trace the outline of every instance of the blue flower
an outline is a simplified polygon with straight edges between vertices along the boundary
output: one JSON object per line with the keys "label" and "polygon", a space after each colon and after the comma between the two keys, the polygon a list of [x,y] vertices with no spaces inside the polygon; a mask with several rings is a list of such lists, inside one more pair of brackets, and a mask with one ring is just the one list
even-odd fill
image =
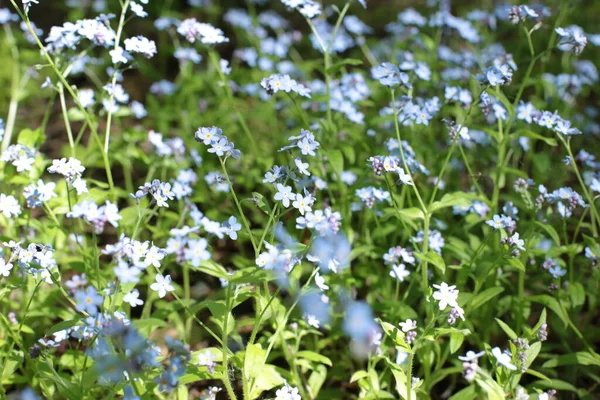
{"label": "blue flower", "polygon": [[350,336],[353,340],[360,341],[366,340],[371,333],[375,324],[373,313],[371,308],[367,303],[360,301],[353,301],[346,307],[346,314],[343,323],[343,331]]}
{"label": "blue flower", "polygon": [[80,290],[75,293],[76,309],[81,312],[85,312],[90,315],[95,316],[98,312],[98,308],[103,304],[104,300],[102,296],[98,294],[96,289],[92,286],[88,286],[87,290]]}

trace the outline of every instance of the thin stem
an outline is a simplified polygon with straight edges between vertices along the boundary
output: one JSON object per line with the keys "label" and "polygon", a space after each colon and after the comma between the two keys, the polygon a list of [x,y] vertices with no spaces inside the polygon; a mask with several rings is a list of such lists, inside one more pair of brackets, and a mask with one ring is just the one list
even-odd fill
{"label": "thin stem", "polygon": [[277,324],[276,332],[274,333],[273,338],[270,343],[265,354],[265,358],[264,360],[266,363],[271,352],[276,340],[275,338],[279,335],[279,331],[283,329],[286,325],[289,318],[291,314],[297,305],[301,297],[302,293],[310,284],[313,278],[316,274],[318,272],[318,268],[315,268],[311,275],[301,289],[299,294],[292,305],[288,310],[285,315],[282,322]]}
{"label": "thin stem", "polygon": [[398,113],[395,98],[395,93],[393,89],[391,91],[391,97],[393,109],[393,113],[395,130],[397,138],[402,161],[407,174],[409,175],[413,184],[412,187],[418,200],[420,206],[423,212],[427,214],[427,208],[424,203],[416,186],[411,172],[409,168],[404,154],[397,115]]}
{"label": "thin stem", "polygon": [[327,49],[326,53],[330,54],[331,51],[336,37],[342,22],[350,6],[351,2],[352,1],[348,1],[340,13],[333,30],[331,40],[327,48]]}
{"label": "thin stem", "polygon": [[225,386],[231,400],[237,400],[237,398],[234,391],[229,378],[228,363],[228,354],[229,350],[227,342],[228,342],[228,324],[231,305],[231,285],[226,286],[226,297],[225,301],[226,305],[226,312],[224,318],[222,333],[222,348],[223,346],[222,355],[223,377],[223,382]]}
{"label": "thin stem", "polygon": [[[117,81],[118,71],[115,64],[115,66],[111,82],[111,91],[109,99],[109,106],[107,110],[107,118],[105,134],[104,148],[104,152],[108,154],[109,146],[111,129],[112,115],[113,115],[112,110],[113,109],[112,104],[114,101],[115,86]],[[115,39],[115,43],[114,48],[115,52],[120,46],[120,40],[125,22],[125,16],[127,11],[129,7],[130,0],[125,0],[121,12],[116,34]]]}
{"label": "thin stem", "polygon": [[[447,156],[439,175],[436,180],[434,190],[429,203],[429,207],[435,201],[436,195],[443,177],[450,158],[454,151],[455,147],[459,140],[459,132],[457,132],[457,136],[453,139],[452,146]],[[457,129],[459,130],[465,127],[465,124],[473,109],[475,104],[479,101],[472,101],[461,123],[457,125]],[[476,97],[480,98],[481,93]]]}
{"label": "thin stem", "polygon": [[595,238],[598,234],[596,224],[600,224],[600,216],[594,203],[594,200],[591,196],[586,185],[583,180],[570,146],[570,141],[565,139],[562,135],[557,133],[558,138],[563,144],[571,160],[571,164],[579,182],[583,192],[588,202],[592,212],[592,230]]}
{"label": "thin stem", "polygon": [[434,189],[429,202],[429,207],[434,202],[440,185],[440,183],[443,177],[448,164],[451,157],[458,141],[458,135],[452,142],[451,148],[450,149],[445,160],[441,170],[439,174],[435,183]]}
{"label": "thin stem", "polygon": [[342,22],[349,8],[351,1],[348,1],[340,13],[334,27],[330,41],[324,54],[324,60],[326,88],[327,108],[327,119],[330,130],[334,126],[333,123],[331,105],[331,98],[330,94],[331,90],[331,79],[329,75],[329,70],[331,66],[331,57],[330,55],[338,32]]}
{"label": "thin stem", "polygon": [[[223,346],[223,344],[222,340],[216,333],[200,320],[196,317],[196,316],[182,300],[175,292],[171,292],[172,295],[176,298],[179,303],[190,315],[194,320],[197,323],[211,335],[217,342],[218,343]],[[146,318],[148,317],[143,317]]]}
{"label": "thin stem", "polygon": [[[183,266],[183,278],[184,298],[188,303],[191,299],[190,280],[189,265],[186,261]],[[185,334],[188,339],[188,341],[191,340],[192,322],[192,318],[189,316],[185,323]]]}
{"label": "thin stem", "polygon": [[20,71],[19,64],[19,52],[17,44],[9,24],[3,24],[9,46],[10,44],[13,60],[13,70],[11,82],[11,96],[5,130],[5,134],[1,145],[2,153],[10,144],[15,124],[19,101]]}
{"label": "thin stem", "polygon": [[270,213],[269,218],[267,225],[264,230],[256,249],[256,258],[259,255],[266,237],[270,229],[272,223],[279,207],[279,203],[277,203],[273,208],[272,212]]}
{"label": "thin stem", "polygon": [[[496,167],[496,172],[494,182],[494,186],[492,196],[492,206],[495,213],[499,208],[499,201],[500,185],[504,180],[504,162],[506,154],[506,146],[507,138],[505,138],[503,126],[503,120],[500,118],[498,118],[498,153]],[[500,87],[496,85],[496,92],[500,94]]]}
{"label": "thin stem", "polygon": [[483,197],[487,199],[486,195],[485,194],[479,185],[474,173],[467,158],[463,148],[461,144],[459,142],[459,150],[464,163],[469,175],[473,181],[473,183],[475,186],[479,194]]}
{"label": "thin stem", "polygon": [[406,379],[407,395],[407,400],[411,400],[412,394],[412,371],[414,355],[414,352],[411,352],[409,355],[407,367]]}
{"label": "thin stem", "polygon": [[68,115],[65,98],[64,93],[64,89],[62,84],[57,84],[58,89],[60,101],[63,118],[68,137],[72,157],[76,156],[75,150],[75,146],[73,138],[73,135],[70,122]]}
{"label": "thin stem", "polygon": [[[429,250],[429,234],[430,214],[425,212],[424,221],[424,235],[422,252],[425,256]],[[428,264],[427,260],[422,260],[422,266],[421,271],[422,275],[423,295],[427,293],[429,285],[428,282]]]}
{"label": "thin stem", "polygon": [[240,203],[233,187],[226,169],[224,160],[219,156],[219,160],[221,164],[222,168],[224,174],[233,198],[241,218],[244,226],[250,239],[252,246],[256,253],[258,248],[255,242],[254,237],[251,231],[249,223],[243,211]]}
{"label": "thin stem", "polygon": [[234,103],[235,101],[231,88],[227,79],[220,66],[217,53],[213,50],[209,50],[209,56],[218,74],[225,89],[226,94],[232,106],[235,110],[235,112],[241,127],[249,141],[253,150],[255,154],[259,154],[259,150],[256,141],[253,136],[240,112]]}

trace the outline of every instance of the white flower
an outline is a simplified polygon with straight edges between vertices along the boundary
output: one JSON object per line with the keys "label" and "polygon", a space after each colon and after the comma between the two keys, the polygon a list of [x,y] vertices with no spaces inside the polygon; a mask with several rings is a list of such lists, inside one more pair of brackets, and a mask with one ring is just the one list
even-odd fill
{"label": "white flower", "polygon": [[509,354],[503,353],[499,347],[496,347],[492,349],[492,353],[496,359],[499,364],[504,366],[505,367],[510,370],[515,370],[518,368],[513,364],[511,363],[512,359],[512,358]]}
{"label": "white flower", "polygon": [[392,269],[390,272],[390,276],[396,278],[401,282],[403,282],[405,277],[409,276],[411,274],[410,273],[406,268],[404,264],[394,264],[392,265]]}
{"label": "white flower", "polygon": [[295,200],[296,196],[292,191],[292,188],[289,186],[284,186],[281,184],[277,184],[277,188],[278,192],[275,194],[274,199],[282,201],[283,206],[287,208],[288,207],[290,206],[290,200]]}
{"label": "white flower", "polygon": [[155,266],[156,268],[160,268],[160,262],[165,256],[165,252],[161,249],[158,247],[153,245],[146,254],[144,260],[143,265],[147,267],[151,265]]}
{"label": "white flower", "polygon": [[304,213],[308,211],[312,211],[312,207],[311,206],[313,202],[313,198],[310,194],[304,197],[300,194],[296,194],[295,199],[292,204],[294,208],[298,209],[302,216]]}
{"label": "white flower", "polygon": [[156,45],[154,41],[150,40],[143,36],[138,36],[126,39],[125,38],[124,45],[125,43],[125,48],[128,52],[139,53],[143,54],[146,58],[150,58],[154,56],[157,52]]}
{"label": "white flower", "polygon": [[156,282],[151,285],[150,287],[153,291],[157,291],[160,298],[166,297],[166,293],[176,289],[171,285],[171,276],[169,275],[164,276],[160,274],[156,274]]}
{"label": "white flower", "polygon": [[417,322],[414,320],[408,319],[404,322],[400,322],[399,325],[401,328],[404,333],[405,331],[405,333],[410,331],[416,329],[417,325]]}
{"label": "white flower", "polygon": [[285,386],[277,390],[275,400],[302,400],[301,396],[300,396],[298,388],[293,387],[289,386],[286,382]]}
{"label": "white flower", "polygon": [[136,307],[136,306],[144,304],[143,300],[139,299],[139,292],[136,288],[126,294],[123,298],[123,302],[129,303],[131,307]]}
{"label": "white flower", "polygon": [[34,163],[35,159],[30,157],[25,156],[21,156],[14,160],[12,164],[16,167],[17,171],[17,172],[30,171],[32,170],[32,164]]}
{"label": "white flower", "polygon": [[298,157],[294,160],[299,172],[305,175],[309,176],[311,175],[309,171],[308,170],[309,164],[307,163],[302,162],[302,160]]}
{"label": "white flower", "polygon": [[458,359],[462,361],[471,361],[475,360],[479,358],[485,354],[485,351],[482,351],[478,353],[473,352],[475,351],[469,350],[466,354],[465,356],[458,356]]}
{"label": "white flower", "polygon": [[237,222],[237,218],[235,216],[231,216],[227,222],[223,224],[223,232],[227,235],[233,240],[236,240],[238,237],[237,232],[242,229],[242,225],[241,224]]}
{"label": "white flower", "polygon": [[6,218],[10,218],[15,217],[21,214],[21,207],[15,197],[10,195],[0,194],[0,213],[4,215]]}
{"label": "white flower", "polygon": [[73,182],[73,186],[77,192],[78,195],[81,195],[83,193],[88,193],[87,185],[85,180],[80,178],[78,178]]}
{"label": "white flower", "polygon": [[0,258],[0,276],[5,276],[5,277],[9,276],[10,272],[10,271],[13,267],[12,263],[6,263],[6,261],[4,259]]}
{"label": "white flower", "polygon": [[[121,46],[119,46],[114,49],[110,51],[109,51],[112,61],[113,64],[122,63],[127,63],[128,59],[127,60],[126,54],[127,54]],[[92,95],[93,97],[93,93],[92,91]],[[87,104],[91,104],[91,101],[90,103]],[[81,97],[80,100],[81,102]]]}
{"label": "white flower", "polygon": [[329,287],[325,282],[325,280],[323,276],[322,276],[317,272],[314,279],[315,279],[315,284],[323,291],[325,291],[329,289]]}
{"label": "white flower", "polygon": [[314,315],[310,314],[305,314],[304,317],[307,323],[311,326],[318,329],[320,328],[320,322]]}
{"label": "white flower", "polygon": [[432,285],[439,290],[433,293],[433,298],[439,302],[439,309],[443,310],[449,305],[452,307],[457,308],[459,307],[456,301],[459,293],[455,286],[450,286],[446,283],[442,281],[441,285]]}
{"label": "white flower", "polygon": [[412,186],[413,184],[414,186],[411,175],[407,173],[405,173],[403,168],[398,167],[397,171],[398,171],[400,181],[404,184]]}

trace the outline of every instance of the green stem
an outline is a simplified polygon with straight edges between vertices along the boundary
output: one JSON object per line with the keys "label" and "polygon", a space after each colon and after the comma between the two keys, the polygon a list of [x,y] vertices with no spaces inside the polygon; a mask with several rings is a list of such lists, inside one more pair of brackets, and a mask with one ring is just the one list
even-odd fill
{"label": "green stem", "polygon": [[580,172],[575,158],[573,155],[570,144],[570,139],[566,140],[562,135],[557,133],[558,138],[563,144],[571,160],[571,164],[576,175],[585,197],[588,202],[591,209],[592,219],[592,229],[594,237],[597,237],[598,231],[596,225],[600,223],[600,215],[599,215],[593,199],[588,190],[588,189],[583,180]]}
{"label": "green stem", "polygon": [[[111,129],[112,115],[113,115],[111,106],[114,100],[114,90],[117,80],[118,70],[114,64],[114,70],[111,82],[112,91],[109,98],[109,107],[107,111],[107,118],[105,134],[104,148],[104,152],[108,154],[109,146]],[[130,0],[125,0],[121,12],[116,34],[115,40],[114,51],[120,47],[120,40],[125,22],[125,16],[127,11],[129,7]]]}
{"label": "green stem", "polygon": [[412,394],[412,370],[413,366],[414,352],[411,352],[409,355],[407,367],[406,379],[407,395],[407,400],[411,400]]}
{"label": "green stem", "polygon": [[427,213],[427,208],[424,203],[417,188],[412,175],[405,158],[402,143],[398,120],[398,111],[396,106],[395,97],[395,93],[393,89],[391,91],[391,97],[393,109],[393,114],[395,130],[402,161],[407,174],[409,175],[413,184],[412,187],[418,200],[420,206],[423,213]]}
{"label": "green stem", "polygon": [[209,50],[209,56],[218,74],[225,89],[226,94],[231,104],[234,109],[239,122],[241,127],[249,141],[253,150],[256,155],[260,153],[255,139],[254,138],[239,110],[235,105],[235,100],[230,86],[225,74],[222,71],[219,61],[217,53],[213,50]]}
{"label": "green stem", "polygon": [[76,156],[75,150],[75,146],[70,122],[68,115],[65,98],[64,93],[64,89],[62,84],[57,85],[58,89],[61,107],[64,122],[68,137],[69,143],[71,150],[71,156],[74,157]]}
{"label": "green stem", "polygon": [[464,163],[470,177],[473,181],[473,183],[475,186],[477,190],[480,195],[481,196],[487,200],[487,197],[479,185],[476,177],[475,176],[461,144],[459,142],[459,150]]}
{"label": "green stem", "polygon": [[264,361],[266,363],[274,345],[276,341],[276,337],[278,337],[280,331],[284,329],[291,314],[297,305],[301,297],[303,291],[305,291],[312,281],[313,277],[315,276],[318,271],[318,268],[315,268],[305,284],[304,284],[297,297],[292,305],[288,310],[280,324],[279,322],[277,325],[276,331],[273,336],[274,336],[273,340],[271,340],[266,352],[265,353],[265,357]]}
{"label": "green stem", "polygon": [[[183,278],[184,298],[188,303],[191,298],[190,282],[189,263],[185,262],[183,266],[182,265],[183,271]],[[188,343],[191,339],[192,325],[192,319],[189,315],[185,323],[185,335],[188,339]]]}
{"label": "green stem", "polygon": [[20,72],[19,61],[20,56],[17,44],[9,24],[3,24],[9,46],[10,45],[13,60],[13,69],[11,83],[11,94],[7,119],[5,129],[5,134],[3,139],[1,148],[2,152],[10,145],[15,124],[19,101]]}
{"label": "green stem", "polygon": [[227,342],[228,342],[228,325],[229,317],[231,306],[231,285],[226,286],[226,297],[225,301],[226,305],[226,312],[224,318],[222,333],[222,355],[223,377],[223,382],[230,398],[230,400],[237,400],[237,398],[234,391],[229,377],[228,358],[228,354],[229,350]]}
{"label": "green stem", "polygon": [[[429,234],[430,214],[426,213],[424,217],[424,236],[422,252],[425,255],[429,252]],[[428,281],[428,264],[427,260],[422,260],[421,272],[422,274],[423,296],[424,294],[425,296],[428,291],[429,286]]]}
{"label": "green stem", "polygon": [[227,182],[241,219],[249,237],[252,245],[256,254],[258,248],[255,242],[254,237],[251,231],[249,223],[243,211],[240,203],[233,187],[226,169],[224,160],[219,156],[219,160],[221,164],[223,172]]}
{"label": "green stem", "polygon": [[[256,258],[259,255],[266,237],[266,236],[270,230],[271,225],[274,221],[274,217],[277,213],[278,207],[279,209],[279,203],[275,204],[272,211],[269,216],[269,219],[267,225],[264,230],[256,249]],[[284,184],[285,186],[285,181]]]}
{"label": "green stem", "polygon": [[458,141],[458,134],[457,136],[452,142],[451,148],[450,149],[445,160],[441,170],[439,174],[435,183],[434,189],[429,202],[429,207],[434,202],[442,179],[450,159],[455,149],[456,145]]}

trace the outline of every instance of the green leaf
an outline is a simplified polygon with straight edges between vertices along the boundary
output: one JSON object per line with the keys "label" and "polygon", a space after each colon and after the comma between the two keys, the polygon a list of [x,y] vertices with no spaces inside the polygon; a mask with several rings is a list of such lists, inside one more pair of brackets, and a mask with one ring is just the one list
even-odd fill
{"label": "green leaf", "polygon": [[529,367],[537,357],[541,349],[542,345],[542,343],[538,341],[529,346],[529,348],[525,351],[526,357],[527,355],[525,366],[526,368],[530,368]]}
{"label": "green leaf", "polygon": [[518,338],[517,334],[505,323],[499,319],[497,318],[494,319],[498,322],[498,323],[502,329],[508,336],[510,339],[515,340]]}
{"label": "green leaf", "polygon": [[410,220],[422,220],[424,219],[424,215],[422,210],[416,207],[412,207],[410,208],[405,208],[401,210],[399,210],[399,213]]}
{"label": "green leaf", "polygon": [[74,327],[75,326],[82,320],[79,319],[73,319],[71,320],[63,321],[53,326],[47,331],[46,330],[45,336],[49,336],[57,332]]}
{"label": "green leaf", "polygon": [[197,270],[218,278],[229,279],[229,276],[224,268],[215,262],[210,260],[206,261],[203,261],[198,268],[194,268]]}
{"label": "green leaf", "polygon": [[308,380],[308,383],[311,390],[313,396],[316,398],[322,386],[326,379],[327,375],[327,368],[323,365],[317,365],[313,370]]}
{"label": "green leaf", "polygon": [[230,283],[237,285],[241,284],[250,283],[256,284],[270,281],[273,275],[268,271],[258,267],[252,267],[250,268],[246,268],[237,272],[232,276],[228,279]]}
{"label": "green leaf", "polygon": [[552,310],[563,322],[565,327],[567,326],[570,320],[569,316],[556,299],[548,295],[539,295],[535,296],[531,296],[530,300],[544,305]]}
{"label": "green leaf", "polygon": [[253,199],[256,203],[257,206],[268,215],[272,212],[268,204],[263,195],[257,192],[253,192],[252,195],[253,195]]}
{"label": "green leaf", "polygon": [[155,318],[149,318],[145,319],[141,319],[133,321],[132,323],[135,327],[141,331],[145,331],[150,332],[155,328],[159,327],[160,328],[164,328],[168,327],[167,322],[161,319]]}
{"label": "green leaf", "polygon": [[433,213],[438,210],[444,208],[456,206],[460,206],[465,207],[470,206],[473,200],[481,200],[481,197],[479,195],[463,192],[456,192],[450,193],[444,195],[440,200],[433,203],[431,205],[428,212]]}
{"label": "green leaf", "polygon": [[339,178],[344,169],[344,162],[342,152],[339,150],[333,150],[328,152],[327,153],[327,158],[331,166]]}
{"label": "green leaf", "polygon": [[463,334],[457,333],[452,333],[450,336],[450,350],[451,354],[454,354],[461,346],[464,341],[465,336]]}
{"label": "green leaf", "polygon": [[234,329],[235,321],[232,314],[228,309],[228,308],[223,300],[218,301],[211,301],[205,302],[220,329],[223,330],[226,321],[227,323],[227,333],[229,333]]}
{"label": "green leaf", "polygon": [[551,379],[547,380],[545,379],[543,380],[534,382],[531,386],[538,388],[545,389],[566,390],[570,391],[577,392],[577,388],[571,384],[567,382],[561,380],[555,379]]}
{"label": "green leaf", "polygon": [[549,378],[545,375],[537,371],[529,369],[528,369],[524,372],[526,373],[534,376],[541,379],[545,380],[550,381],[550,378]]}
{"label": "green leaf", "polygon": [[583,286],[580,282],[570,282],[568,289],[567,289],[570,295],[571,299],[571,307],[577,307],[582,306],[585,302],[585,298],[586,294],[585,290]]}
{"label": "green leaf", "polygon": [[326,70],[327,74],[331,74],[336,72],[342,69],[344,66],[349,65],[357,66],[363,64],[363,61],[358,59],[352,59],[348,58],[340,61],[330,67]]}
{"label": "green leaf", "polygon": [[442,275],[445,274],[446,265],[443,259],[440,255],[433,251],[430,251],[426,254],[424,254],[415,252],[414,255],[422,261],[426,261],[430,263],[436,267]]}
{"label": "green leaf", "polygon": [[600,357],[592,354],[588,352],[578,352],[576,353],[568,354],[559,356],[551,359],[545,362],[542,367],[545,368],[554,368],[559,366],[568,365],[591,365],[600,366]]}
{"label": "green leaf", "polygon": [[69,109],[68,108],[67,115],[70,121],[82,121],[86,118],[85,117],[84,113],[77,107],[73,107]]}
{"label": "green leaf", "polygon": [[386,335],[390,337],[394,341],[396,345],[400,346],[408,352],[412,352],[409,345],[404,341],[405,335],[399,328],[389,323],[383,321],[379,319],[375,319],[382,327]]}
{"label": "green leaf", "polygon": [[543,224],[538,221],[535,221],[536,225],[543,229],[550,237],[556,244],[560,246],[560,238],[557,232],[551,225],[547,224]]}
{"label": "green leaf", "polygon": [[440,328],[436,328],[435,331],[436,335],[440,336],[442,335],[446,335],[455,333],[460,334],[464,336],[470,335],[471,331],[468,329],[460,329],[453,327],[442,327]]}
{"label": "green leaf", "polygon": [[25,129],[21,131],[20,130],[17,140],[18,143],[31,148],[35,148],[38,145],[43,141],[43,135],[41,129],[32,130],[30,129]]}
{"label": "green leaf", "polygon": [[[407,379],[406,375],[404,371],[401,367],[394,363],[386,359],[386,361],[391,370],[396,382],[396,389],[401,397],[406,400],[407,396],[407,392],[408,394],[406,383]],[[414,388],[412,388],[411,393],[412,400],[417,398]]]}
{"label": "green leaf", "polygon": [[332,366],[333,365],[331,360],[327,357],[312,351],[300,351],[296,353],[297,357],[306,359],[310,361],[316,362],[330,366]]}
{"label": "green leaf", "polygon": [[600,244],[595,240],[593,238],[583,234],[584,241],[586,244],[590,249],[594,255],[599,256],[600,256]]}
{"label": "green leaf", "polygon": [[487,377],[483,377],[483,379],[477,378],[475,379],[477,384],[480,386],[487,395],[487,400],[505,400],[506,398],[504,391],[498,383],[491,379]]}
{"label": "green leaf", "polygon": [[499,88],[500,87],[496,87],[496,89],[490,88],[486,88],[486,92],[490,95],[501,101],[508,111],[511,116],[514,114],[514,111],[511,103],[504,94]]}
{"label": "green leaf", "polygon": [[351,383],[359,380],[368,377],[368,375],[367,371],[361,370],[357,371],[356,371],[352,376],[350,380]]}
{"label": "green leaf", "polygon": [[244,364],[243,373],[248,380],[253,379],[259,374],[261,373],[261,370],[265,362],[265,357],[266,353],[259,344],[251,344],[247,346],[244,357]]}
{"label": "green leaf", "polygon": [[473,298],[471,305],[472,309],[470,310],[472,311],[478,308],[486,303],[504,291],[504,288],[500,286],[489,288],[480,293]]}
{"label": "green leaf", "polygon": [[534,139],[543,141],[547,144],[554,147],[558,145],[556,139],[543,136],[530,130],[524,129],[520,130],[511,136],[512,137],[526,136]]}
{"label": "green leaf", "polygon": [[475,386],[471,385],[461,390],[450,397],[449,400],[472,400],[477,398],[477,396]]}
{"label": "green leaf", "polygon": [[250,392],[250,398],[253,399],[259,398],[262,392],[267,391],[279,386],[283,385],[285,381],[282,377],[277,370],[275,366],[269,364],[265,364],[258,372],[257,376],[256,376]]}
{"label": "green leaf", "polygon": [[547,315],[547,313],[546,308],[544,308],[541,313],[538,321],[534,327],[533,326],[532,332],[538,332],[541,326],[541,325],[546,323]]}
{"label": "green leaf", "polygon": [[515,258],[509,258],[507,260],[510,265],[524,272],[525,272],[525,267],[521,261],[519,259]]}

